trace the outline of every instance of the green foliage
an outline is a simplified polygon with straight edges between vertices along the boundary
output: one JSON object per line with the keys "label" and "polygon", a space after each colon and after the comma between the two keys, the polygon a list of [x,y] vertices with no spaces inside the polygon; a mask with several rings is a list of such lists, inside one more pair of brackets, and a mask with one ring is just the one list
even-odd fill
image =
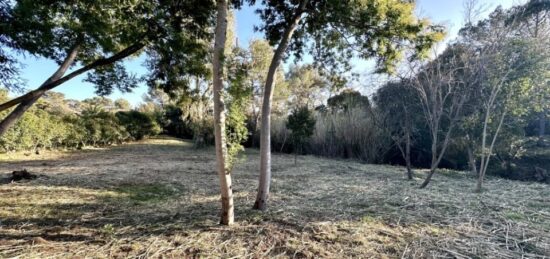
{"label": "green foliage", "polygon": [[243,150],[242,143],[246,141],[248,137],[248,130],[246,126],[246,118],[245,110],[249,103],[253,88],[248,84],[247,75],[248,69],[244,51],[243,51],[235,47],[233,54],[227,63],[228,69],[228,78],[230,83],[228,87],[227,92],[229,98],[229,102],[227,106],[226,136],[228,159],[228,165],[230,169],[235,164],[235,160],[239,152]]}
{"label": "green foliage", "polygon": [[123,126],[119,124],[117,117],[111,112],[91,110],[86,110],[82,112],[81,117],[83,121],[83,126],[87,129],[86,134],[86,138],[93,145],[101,145],[105,146],[107,145],[118,144],[129,139],[130,137],[129,133],[125,130]]}
{"label": "green foliage", "polygon": [[97,68],[94,73],[90,73],[84,81],[91,83],[96,86],[96,94],[100,96],[105,96],[111,94],[114,89],[117,89],[123,93],[131,92],[132,89],[136,87],[138,82],[138,78],[134,75],[128,73],[125,69],[123,65],[119,63],[116,63]]}
{"label": "green foliage", "polygon": [[[60,64],[75,46],[78,51],[74,64],[87,65],[99,61],[99,67],[89,73],[85,80],[96,85],[96,92],[101,95],[109,94],[115,89],[126,92],[135,87],[137,79],[134,75],[129,74],[118,61],[129,56],[137,56],[144,52],[147,59],[146,64],[150,71],[147,81],[152,85],[171,90],[182,85],[181,76],[189,74],[206,74],[207,70],[205,66],[208,55],[208,43],[211,37],[210,28],[214,11],[213,2],[196,0],[180,1],[175,0],[161,1],[137,0],[126,1],[110,0],[99,0],[95,1],[81,0],[68,1],[62,0],[16,0],[0,2],[0,81],[6,87],[12,87],[16,78],[13,76],[17,69],[15,61],[3,48],[7,48],[52,60]],[[116,56],[124,50],[130,51],[124,55]],[[104,57],[117,56],[107,62]]]}
{"label": "green foliage", "polygon": [[[513,161],[519,161],[522,153],[526,152],[523,144],[527,123],[535,118],[540,121],[540,114],[549,102],[547,97],[550,53],[547,48],[550,39],[547,28],[549,28],[548,4],[541,1],[533,0],[524,5],[520,5],[507,10],[498,7],[488,17],[474,24],[467,24],[460,32],[456,42],[449,44],[445,50],[432,61],[419,64],[412,71],[418,73],[409,79],[386,83],[375,94],[375,108],[385,112],[384,121],[394,139],[399,141],[403,133],[410,129],[414,141],[412,150],[415,166],[426,166],[421,159],[429,154],[428,124],[422,120],[424,108],[420,105],[418,92],[408,85],[412,82],[423,87],[454,87],[458,90],[439,96],[440,100],[451,99],[456,97],[464,98],[464,105],[457,123],[457,127],[450,140],[450,146],[440,166],[467,169],[468,150],[472,152],[474,159],[479,163],[482,156],[494,158],[489,170],[504,176],[512,175],[511,170],[527,176],[532,169],[520,171],[513,166]],[[450,123],[450,116],[443,115],[439,125],[440,129],[447,128]],[[443,104],[443,113],[451,114],[452,104]],[[438,80],[428,80],[434,74],[445,75]],[[437,136],[440,140],[446,136],[441,130]],[[428,94],[424,99],[437,100]],[[389,154],[390,161],[398,154]]]}
{"label": "green foliage", "polygon": [[[156,135],[161,132],[161,128],[151,114],[144,113],[137,111],[121,111],[115,114],[112,100],[103,97],[91,98],[78,103],[82,110],[74,110],[67,106],[67,101],[60,95],[55,94],[46,98],[23,115],[21,119],[0,138],[0,152],[8,152],[20,150],[33,150],[39,148],[55,149],[60,148],[80,148],[87,145],[96,146],[104,146],[116,144],[132,140],[139,140],[143,138]],[[8,111],[4,111],[0,117],[6,116]],[[5,91],[0,91],[0,100],[2,96]]]}
{"label": "green foliage", "polygon": [[124,126],[126,130],[133,140],[140,140],[150,136],[158,135],[161,131],[161,129],[157,122],[150,115],[133,110],[134,111],[121,111],[116,113],[116,117],[118,118],[120,124]]}
{"label": "green foliage", "polygon": [[341,93],[334,96],[328,99],[327,102],[328,107],[335,111],[347,111],[351,109],[356,107],[365,108],[370,108],[370,103],[367,96],[362,96],[360,92],[350,89],[344,89]]}
{"label": "green foliage", "polygon": [[28,150],[37,148],[38,147],[45,147],[50,148],[58,146],[63,142],[67,130],[67,126],[63,122],[60,117],[54,116],[40,109],[33,109],[32,111],[24,115],[21,120],[0,139],[0,146],[3,151],[12,151],[22,149]]}
{"label": "green foliage", "polygon": [[114,105],[116,110],[123,111],[127,111],[131,109],[131,105],[127,100],[120,98],[116,100],[115,99]]}
{"label": "green foliage", "polygon": [[415,49],[412,58],[425,56],[430,47],[438,41],[443,40],[443,27],[431,25],[427,20],[417,18],[414,13],[415,5],[413,1],[393,0],[360,1],[352,0],[311,0],[300,10],[301,1],[265,1],[265,7],[259,10],[260,17],[264,22],[259,28],[266,36],[272,45],[278,44],[283,36],[283,32],[294,17],[303,16],[303,21],[296,30],[290,44],[290,49],[299,60],[306,50],[313,58],[317,66],[333,72],[326,74],[331,75],[333,81],[342,83],[341,78],[342,74],[334,72],[350,71],[350,61],[353,57],[368,58],[376,57],[378,70],[385,73],[394,71],[395,63],[402,58],[404,49],[409,48]]}
{"label": "green foliage", "polygon": [[8,91],[9,90],[0,88],[0,102],[3,102],[9,99],[8,96]]}
{"label": "green foliage", "polygon": [[310,110],[305,106],[294,109],[288,117],[286,125],[287,129],[291,130],[291,137],[295,150],[299,149],[301,150],[303,145],[307,142],[308,138],[312,135],[315,129],[315,125],[316,121],[311,110]]}
{"label": "green foliage", "polygon": [[296,65],[290,67],[286,76],[288,84],[288,90],[290,91],[290,95],[287,101],[288,101],[290,107],[295,108],[305,106],[312,108],[318,105],[322,104],[323,96],[323,92],[326,91],[329,85],[328,80],[323,76],[321,74],[318,69],[310,65],[304,65],[300,66]]}

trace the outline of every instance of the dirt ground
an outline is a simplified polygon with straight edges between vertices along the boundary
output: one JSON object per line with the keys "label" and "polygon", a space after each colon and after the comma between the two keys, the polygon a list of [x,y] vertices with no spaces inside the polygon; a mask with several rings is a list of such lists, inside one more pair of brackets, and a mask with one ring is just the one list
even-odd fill
{"label": "dirt ground", "polygon": [[468,173],[441,170],[427,189],[417,189],[424,172],[417,172],[417,178],[411,182],[404,179],[404,168],[364,164],[343,160],[332,160],[309,156],[298,157],[298,165],[294,166],[294,156],[274,154],[272,191],[268,212],[252,211],[258,177],[259,155],[257,150],[247,150],[233,173],[237,224],[230,227],[218,226],[219,198],[214,149],[194,149],[190,143],[171,139],[155,139],[142,142],[104,149],[93,149],[74,152],[53,152],[40,155],[21,156],[0,154],[0,178],[7,179],[12,171],[25,169],[38,175],[38,179],[0,184],[0,258],[165,258],[226,257],[249,258],[277,257],[284,258],[336,258],[349,257],[372,258],[550,258],[550,185],[489,178],[486,183],[487,190],[480,194],[473,192],[475,181]]}

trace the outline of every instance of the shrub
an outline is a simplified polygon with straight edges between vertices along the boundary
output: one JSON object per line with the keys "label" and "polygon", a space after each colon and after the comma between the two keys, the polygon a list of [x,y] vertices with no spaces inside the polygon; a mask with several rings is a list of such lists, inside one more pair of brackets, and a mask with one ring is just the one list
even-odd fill
{"label": "shrub", "polygon": [[307,142],[308,138],[312,135],[315,128],[316,121],[314,117],[312,112],[305,106],[300,108],[294,109],[288,118],[286,125],[287,129],[291,130],[291,140],[293,144],[295,153],[302,152],[303,145]]}
{"label": "shrub", "polygon": [[116,117],[121,125],[124,126],[127,132],[133,140],[140,140],[144,138],[152,136],[157,135],[161,132],[161,128],[157,122],[155,121],[153,117],[148,114],[133,110],[131,111],[122,111],[116,113]]}

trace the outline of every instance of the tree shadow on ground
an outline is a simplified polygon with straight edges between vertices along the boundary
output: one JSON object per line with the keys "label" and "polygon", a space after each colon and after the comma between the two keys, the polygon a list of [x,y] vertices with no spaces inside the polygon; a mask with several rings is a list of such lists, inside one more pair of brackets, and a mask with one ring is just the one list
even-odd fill
{"label": "tree shadow on ground", "polygon": [[[124,239],[130,240],[187,235],[199,240],[210,233],[216,236],[203,242],[222,242],[239,236],[246,247],[259,249],[266,244],[275,248],[265,255],[277,255],[277,249],[286,249],[297,254],[305,252],[287,243],[288,239],[306,239],[339,250],[339,245],[350,247],[380,242],[377,246],[380,251],[397,255],[408,249],[401,245],[421,237],[406,232],[418,231],[423,234],[419,246],[445,238],[463,240],[452,231],[471,223],[474,218],[478,232],[511,223],[500,217],[503,212],[522,200],[511,196],[506,202],[512,204],[506,207],[498,202],[505,193],[500,190],[479,195],[469,192],[473,185],[461,177],[436,176],[429,189],[421,190],[417,188],[420,177],[414,181],[404,181],[404,168],[366,165],[347,161],[321,159],[308,156],[300,157],[298,165],[294,165],[293,156],[274,155],[272,192],[268,211],[260,212],[251,209],[257,186],[258,152],[246,152],[246,158],[233,171],[237,228],[218,228],[219,195],[217,175],[215,171],[214,151],[210,149],[197,150],[188,146],[139,144],[77,154],[52,160],[8,163],[6,171],[24,168],[44,176],[32,181],[0,185],[2,224],[0,239],[16,242],[40,237],[50,241],[61,242],[78,241],[92,244]],[[361,240],[356,233],[365,236],[373,234],[372,240]],[[536,189],[532,189],[527,195],[537,195]],[[489,181],[487,186],[495,188],[496,183]],[[394,252],[384,250],[384,246],[393,248]],[[545,252],[531,249],[540,255]],[[366,256],[361,252],[354,256]],[[391,246],[383,242],[394,242]]]}

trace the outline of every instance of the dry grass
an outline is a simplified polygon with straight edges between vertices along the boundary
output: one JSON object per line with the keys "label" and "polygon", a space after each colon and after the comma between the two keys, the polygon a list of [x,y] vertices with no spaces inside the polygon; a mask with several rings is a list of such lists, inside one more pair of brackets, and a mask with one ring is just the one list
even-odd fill
{"label": "dry grass", "polygon": [[493,179],[487,180],[487,191],[481,194],[473,193],[474,180],[462,172],[444,172],[436,175],[429,189],[418,190],[419,178],[414,181],[403,180],[404,168],[363,164],[340,160],[330,160],[308,156],[300,157],[298,166],[293,165],[293,156],[274,154],[272,194],[269,211],[262,213],[251,210],[257,182],[258,154],[256,150],[247,151],[245,160],[234,170],[234,181],[237,225],[230,227],[219,226],[217,213],[219,208],[213,149],[195,150],[186,141],[154,140],[107,149],[65,153],[44,159],[34,155],[15,158],[1,164],[0,173],[6,173],[25,168],[42,176],[33,181],[0,185],[0,257],[43,258],[89,257],[94,258],[117,257],[162,258],[201,257],[242,257],[246,258],[277,257],[340,258],[344,257],[405,258],[433,257],[460,258],[517,258],[522,257],[539,258],[550,256],[550,191],[548,185]]}

